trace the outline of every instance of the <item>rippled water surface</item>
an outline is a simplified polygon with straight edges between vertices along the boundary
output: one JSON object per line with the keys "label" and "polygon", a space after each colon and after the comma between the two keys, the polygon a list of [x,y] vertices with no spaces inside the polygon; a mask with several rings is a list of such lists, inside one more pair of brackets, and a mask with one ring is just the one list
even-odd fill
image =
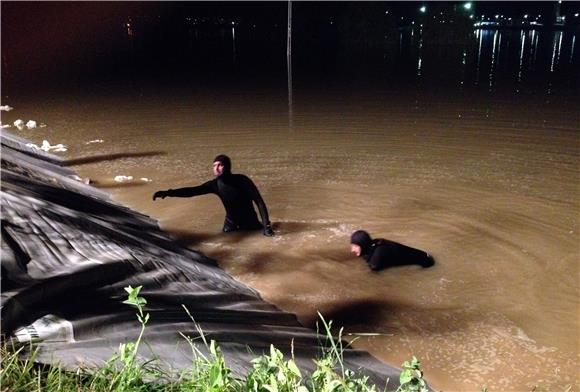
{"label": "rippled water surface", "polygon": [[[369,70],[345,67],[352,73],[321,73],[317,80],[296,79],[290,120],[285,79],[271,85],[218,85],[123,86],[40,96],[27,90],[2,98],[16,110],[3,114],[3,123],[32,118],[48,125],[42,129],[11,131],[39,143],[44,139],[69,147],[61,156],[83,176],[111,192],[116,200],[154,217],[186,245],[212,256],[232,275],[260,291],[265,299],[298,315],[303,324],[314,325],[317,311],[345,328],[349,340],[359,335],[355,345],[396,366],[413,355],[421,358],[428,380],[442,390],[531,390],[535,385],[558,391],[569,385],[579,389],[579,139],[580,124],[576,35],[563,32],[478,31],[466,45],[425,47],[414,37],[402,34],[400,43],[384,50],[383,59]],[[210,178],[212,158],[221,152],[232,156],[234,172],[246,173],[256,182],[267,204],[277,233],[274,239],[255,234],[220,234],[224,211],[216,196],[152,201],[151,196],[157,190],[198,184]],[[374,273],[347,251],[350,233],[361,227],[374,234],[429,251],[438,260],[434,268],[404,267]],[[134,180],[123,184],[112,181],[116,175],[134,176]]]}

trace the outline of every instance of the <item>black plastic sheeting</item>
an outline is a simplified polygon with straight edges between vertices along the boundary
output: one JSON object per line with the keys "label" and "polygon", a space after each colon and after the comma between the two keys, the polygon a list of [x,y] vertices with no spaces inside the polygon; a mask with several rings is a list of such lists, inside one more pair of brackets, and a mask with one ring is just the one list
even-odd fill
{"label": "black plastic sheeting", "polygon": [[[187,308],[208,339],[215,339],[221,348],[227,364],[237,376],[243,376],[251,367],[250,359],[264,352],[273,344],[288,357],[293,353],[300,368],[307,373],[315,368],[312,359],[319,355],[326,339],[301,326],[294,315],[280,310],[263,300],[256,291],[237,281],[220,269],[215,262],[202,254],[183,247],[161,230],[155,220],[113,202],[106,193],[83,183],[76,173],[64,167],[60,158],[26,146],[27,141],[2,131],[1,233],[1,331],[5,338],[23,341],[36,340],[40,348],[38,360],[45,363],[58,363],[72,370],[80,366],[98,366],[111,357],[121,343],[137,340],[140,328],[133,308],[121,302],[126,299],[125,286],[144,286],[140,294],[149,301],[145,310],[151,314],[139,355],[144,359],[157,358],[170,369],[180,370],[190,368],[192,359],[191,347],[180,334],[199,339],[199,331],[181,305]],[[345,367],[367,374],[382,390],[388,380],[388,389],[398,388],[399,370],[385,364],[365,352],[348,348],[344,351]],[[199,343],[198,348],[207,353],[205,346]]]}

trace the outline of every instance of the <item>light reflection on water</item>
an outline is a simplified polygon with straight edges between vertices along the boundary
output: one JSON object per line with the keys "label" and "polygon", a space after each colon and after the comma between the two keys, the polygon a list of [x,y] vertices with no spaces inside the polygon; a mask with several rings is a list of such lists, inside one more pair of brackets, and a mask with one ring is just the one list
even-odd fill
{"label": "light reflection on water", "polygon": [[[459,75],[458,85],[472,92],[482,91],[477,89],[485,79],[484,85],[488,93],[494,93],[498,88],[505,90],[513,86],[513,93],[535,93],[543,90],[537,88],[541,82],[547,86],[542,93],[550,95],[554,84],[554,74],[559,72],[559,88],[567,89],[566,84],[570,83],[574,86],[578,83],[579,73],[573,68],[576,39],[576,32],[527,30],[511,31],[480,29],[474,30],[471,41],[461,45],[454,44],[446,47],[451,53],[457,52],[457,56],[451,55],[444,59],[433,56],[433,47],[425,49],[422,27],[417,30],[418,38],[414,41],[406,38],[404,34],[411,35],[410,31],[399,33],[398,60],[403,62],[409,50],[415,48],[415,74],[418,81],[426,78],[437,83],[436,75]],[[542,37],[544,53],[538,57],[540,37]],[[457,62],[449,61],[457,57]],[[385,57],[393,56],[387,53]],[[567,58],[564,64],[562,58]],[[517,57],[517,63],[513,60]]]}

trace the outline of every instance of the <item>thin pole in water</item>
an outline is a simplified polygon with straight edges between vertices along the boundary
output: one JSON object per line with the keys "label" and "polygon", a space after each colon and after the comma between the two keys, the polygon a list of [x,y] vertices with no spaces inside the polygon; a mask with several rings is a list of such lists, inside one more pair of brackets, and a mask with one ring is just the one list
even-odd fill
{"label": "thin pole in water", "polygon": [[292,4],[290,0],[288,2],[288,15],[287,38],[287,53],[288,91],[288,105],[289,125],[289,129],[293,129],[293,107],[292,84],[292,72],[291,49],[291,43],[292,21]]}

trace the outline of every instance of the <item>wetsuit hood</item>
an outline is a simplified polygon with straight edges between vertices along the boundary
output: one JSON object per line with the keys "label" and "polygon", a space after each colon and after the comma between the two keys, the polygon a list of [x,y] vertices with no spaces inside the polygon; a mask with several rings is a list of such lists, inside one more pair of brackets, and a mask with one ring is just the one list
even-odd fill
{"label": "wetsuit hood", "polygon": [[351,243],[357,245],[361,247],[361,256],[368,254],[372,246],[373,242],[371,237],[365,230],[359,230],[354,232],[351,236]]}
{"label": "wetsuit hood", "polygon": [[213,162],[220,162],[224,167],[224,171],[222,175],[225,174],[231,174],[231,161],[230,159],[227,155],[221,154],[214,158]]}

